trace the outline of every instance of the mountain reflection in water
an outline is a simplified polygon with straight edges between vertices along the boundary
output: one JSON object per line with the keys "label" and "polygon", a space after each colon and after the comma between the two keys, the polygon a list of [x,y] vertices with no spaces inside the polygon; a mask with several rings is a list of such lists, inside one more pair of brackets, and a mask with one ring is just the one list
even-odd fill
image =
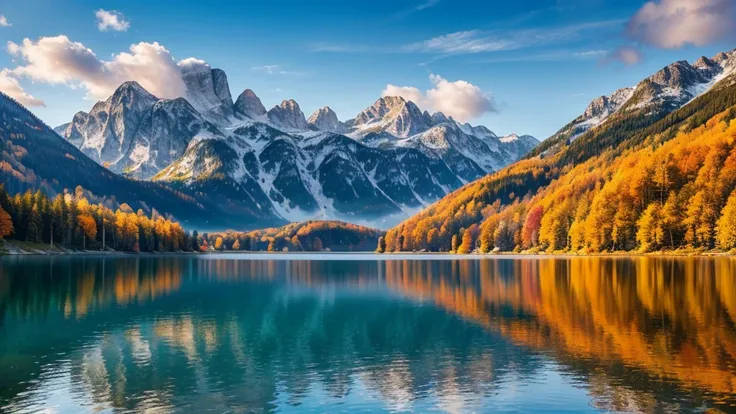
{"label": "mountain reflection in water", "polygon": [[736,258],[513,258],[470,260],[375,260],[369,255],[353,260],[251,260],[247,257],[172,257],[146,258],[5,258],[0,265],[0,411],[20,412],[51,408],[61,412],[74,411],[163,409],[176,411],[231,410],[236,412],[317,409],[449,411],[610,410],[637,411],[718,409],[736,411]]}

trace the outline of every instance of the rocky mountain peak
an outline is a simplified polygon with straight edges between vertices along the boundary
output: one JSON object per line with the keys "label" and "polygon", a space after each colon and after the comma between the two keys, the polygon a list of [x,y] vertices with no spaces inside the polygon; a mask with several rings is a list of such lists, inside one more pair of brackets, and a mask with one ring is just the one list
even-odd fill
{"label": "rocky mountain peak", "polygon": [[344,132],[344,125],[339,120],[335,112],[330,107],[326,106],[319,109],[310,116],[307,122],[311,125],[319,130],[334,132]]}
{"label": "rocky mountain peak", "polygon": [[370,107],[362,111],[355,119],[354,126],[359,127],[372,127],[376,124],[381,124],[383,131],[388,133],[396,137],[405,138],[423,131],[431,127],[431,119],[427,119],[420,109],[412,102],[396,96],[387,96],[379,99]]}
{"label": "rocky mountain peak", "polygon": [[251,118],[258,118],[263,116],[268,112],[257,95],[250,89],[245,89],[238,97],[235,103],[234,108],[235,112]]}
{"label": "rocky mountain peak", "polygon": [[705,70],[712,70],[717,64],[717,63],[710,59],[704,56],[701,56],[692,66],[698,69]]}
{"label": "rocky mountain peak", "polygon": [[209,65],[203,61],[189,58],[183,61],[180,65],[180,69],[182,73],[182,78],[187,89],[185,97],[198,111],[216,118],[226,118],[232,114],[233,108],[232,98],[230,93],[229,86],[225,72],[219,69],[211,69]]}
{"label": "rocky mountain peak", "polygon": [[[451,122],[451,121],[444,113],[440,112],[434,112],[430,117],[432,123],[435,124],[443,123],[447,122]],[[425,112],[425,116],[429,114]]]}
{"label": "rocky mountain peak", "polygon": [[[650,82],[665,88],[686,88],[697,83],[704,83],[708,81],[704,78],[704,74],[695,67],[690,65],[687,61],[678,61],[665,67],[646,80]],[[711,72],[714,68],[708,66],[703,68]],[[701,65],[707,64],[705,60],[699,60]]]}
{"label": "rocky mountain peak", "polygon": [[357,124],[367,124],[382,119],[392,112],[401,110],[406,104],[406,102],[403,98],[395,96],[389,96],[385,97],[381,97],[371,106],[362,111],[355,119]]}
{"label": "rocky mountain peak", "polygon": [[496,134],[486,127],[481,125],[473,126],[469,123],[460,124],[456,122],[456,125],[466,134],[475,136],[482,139],[493,139],[498,138]]}
{"label": "rocky mountain peak", "polygon": [[143,106],[149,106],[159,99],[149,92],[136,81],[127,81],[120,85],[113,93],[107,102],[108,102],[114,105],[120,103],[127,106],[135,104],[139,104]]}
{"label": "rocky mountain peak", "polygon": [[284,100],[280,105],[276,106],[267,112],[267,115],[270,122],[277,126],[292,129],[307,129],[308,125],[304,115],[297,102],[292,99]]}
{"label": "rocky mountain peak", "polygon": [[606,111],[609,109],[609,98],[606,96],[601,96],[591,101],[591,102],[585,110],[583,114],[584,117],[590,118],[602,115]]}

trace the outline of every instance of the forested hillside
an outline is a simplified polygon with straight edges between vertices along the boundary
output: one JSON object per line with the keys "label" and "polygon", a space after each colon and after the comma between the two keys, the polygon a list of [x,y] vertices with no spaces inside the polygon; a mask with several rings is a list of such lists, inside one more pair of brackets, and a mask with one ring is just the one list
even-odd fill
{"label": "forested hillside", "polygon": [[385,233],[379,230],[339,221],[304,221],[306,222],[293,223],[277,228],[271,228],[246,232],[233,232],[206,234],[200,239],[200,249],[259,251],[289,251],[293,252],[306,251],[370,251],[374,250],[379,238]]}
{"label": "forested hillside", "polygon": [[637,112],[625,113],[584,134],[572,142],[561,140],[544,145],[527,159],[463,187],[388,232],[378,250],[393,251],[420,250],[470,252],[539,250],[569,252],[649,251],[668,249],[730,250],[736,248],[736,135],[736,77],[732,75],[719,83],[710,91],[674,112],[646,117]]}
{"label": "forested hillside", "polygon": [[40,190],[10,196],[0,185],[0,238],[7,238],[17,241],[81,250],[111,250],[134,252],[164,252],[191,251],[194,245],[191,236],[176,222],[167,219],[156,213],[147,216],[142,210],[134,211],[125,202],[115,212],[101,204],[91,204],[80,187],[73,193],[58,194],[53,200]]}

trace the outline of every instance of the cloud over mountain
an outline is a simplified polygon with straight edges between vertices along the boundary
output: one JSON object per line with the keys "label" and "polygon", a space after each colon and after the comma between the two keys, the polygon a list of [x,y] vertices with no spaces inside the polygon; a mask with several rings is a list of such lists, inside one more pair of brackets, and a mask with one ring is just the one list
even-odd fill
{"label": "cloud over mountain", "polygon": [[498,110],[492,96],[482,90],[477,86],[463,80],[451,81],[432,73],[429,78],[434,87],[423,93],[416,87],[405,86],[387,85],[382,92],[382,96],[399,96],[414,103],[422,109],[441,112],[461,122],[465,122],[478,117],[488,112],[497,112]]}
{"label": "cloud over mountain", "polygon": [[8,95],[27,107],[45,106],[45,103],[41,100],[34,97],[26,92],[22,87],[17,79],[12,75],[11,71],[7,69],[3,69],[0,73],[0,91]]}
{"label": "cloud over mountain", "polygon": [[22,58],[25,64],[12,70],[13,75],[27,77],[35,81],[56,84],[65,84],[85,87],[92,99],[105,99],[123,82],[133,80],[138,82],[149,91],[160,98],[173,98],[185,95],[186,88],[181,78],[181,72],[170,52],[157,42],[150,43],[142,42],[131,45],[129,52],[123,52],[115,55],[108,61],[100,60],[93,51],[81,43],[71,41],[67,36],[62,35],[54,37],[43,37],[34,42],[26,37],[20,44],[8,42],[7,49],[10,54]]}
{"label": "cloud over mountain", "polygon": [[626,31],[627,35],[633,39],[656,47],[669,49],[682,47],[688,44],[701,46],[733,36],[736,31],[736,3],[732,0],[661,0],[647,2],[634,16],[629,22]]}

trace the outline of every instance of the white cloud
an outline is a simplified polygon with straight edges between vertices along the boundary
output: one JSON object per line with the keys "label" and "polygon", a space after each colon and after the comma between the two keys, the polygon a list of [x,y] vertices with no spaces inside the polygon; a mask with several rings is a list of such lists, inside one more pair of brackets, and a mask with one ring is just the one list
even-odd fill
{"label": "white cloud", "polygon": [[438,75],[430,74],[430,80],[435,86],[423,93],[417,87],[399,86],[388,84],[382,92],[382,96],[400,96],[417,104],[420,108],[432,111],[439,111],[461,122],[465,122],[478,117],[487,112],[497,112],[497,108],[491,95],[483,91],[477,86],[463,80],[449,81]]}
{"label": "white cloud", "polygon": [[125,18],[122,13],[113,10],[111,11],[100,9],[95,12],[95,14],[97,21],[97,26],[100,31],[106,31],[110,30],[117,31],[127,31],[131,25]]}
{"label": "white cloud", "polygon": [[617,61],[624,63],[626,65],[633,65],[639,63],[643,59],[643,55],[640,50],[635,47],[629,46],[621,46],[612,52],[604,58],[601,62],[605,64],[606,63]]}
{"label": "white cloud", "polygon": [[432,108],[456,119],[463,122],[476,118],[487,112],[496,112],[497,110],[492,98],[489,94],[485,93],[477,86],[462,80],[451,82],[438,75],[430,75],[430,80],[435,84],[434,88],[427,91],[426,96]]}
{"label": "white cloud", "polygon": [[7,19],[4,15],[0,15],[0,27],[11,27],[12,25]]}
{"label": "white cloud", "polygon": [[624,21],[616,20],[593,22],[565,26],[505,31],[498,30],[488,31],[473,30],[456,32],[436,37],[420,42],[409,44],[402,47],[404,51],[410,52],[452,54],[468,54],[516,50],[552,44],[561,44],[581,38],[587,32],[605,30],[619,27]]}
{"label": "white cloud", "polygon": [[7,69],[3,69],[0,73],[0,91],[1,91],[8,95],[27,107],[45,106],[45,103],[41,100],[34,97],[26,92],[22,87],[17,79],[13,76],[11,71]]}
{"label": "white cloud", "polygon": [[660,0],[647,2],[634,16],[627,25],[627,35],[631,38],[661,48],[679,48],[688,44],[701,46],[733,36],[736,30],[736,3],[732,0]]}
{"label": "white cloud", "polygon": [[14,69],[13,73],[18,76],[26,76],[36,81],[54,84],[67,84],[71,86],[81,86],[86,88],[90,97],[96,99],[106,99],[122,82],[135,80],[151,93],[161,98],[173,98],[185,95],[186,88],[181,78],[181,72],[170,52],[160,44],[143,42],[131,46],[129,51],[114,55],[110,61],[100,60],[92,50],[77,42],[73,42],[64,35],[53,37],[43,37],[34,42],[26,38],[20,45],[9,41],[7,46],[8,52],[23,59],[25,64]]}
{"label": "white cloud", "polygon": [[601,37],[619,33],[626,20],[607,20],[562,26],[515,30],[472,30],[460,31],[442,35],[421,41],[400,45],[378,46],[351,44],[312,43],[310,50],[314,52],[345,53],[412,53],[432,55],[443,57],[447,56],[497,52],[513,51],[552,45],[563,45],[573,43],[585,38],[593,38],[597,40]]}
{"label": "white cloud", "polygon": [[403,49],[410,52],[422,52],[429,53],[433,52],[448,53],[476,53],[518,49],[520,47],[519,42],[510,38],[481,32],[476,30],[464,31],[447,34],[416,43],[405,45]]}

